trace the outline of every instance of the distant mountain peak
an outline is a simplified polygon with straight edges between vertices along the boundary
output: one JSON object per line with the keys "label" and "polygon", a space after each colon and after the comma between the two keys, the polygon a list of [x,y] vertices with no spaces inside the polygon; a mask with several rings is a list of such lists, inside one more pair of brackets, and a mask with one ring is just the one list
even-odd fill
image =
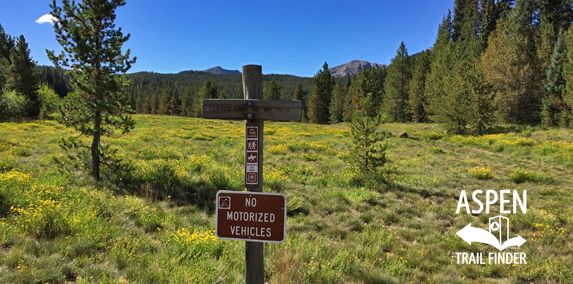
{"label": "distant mountain peak", "polygon": [[360,73],[363,69],[367,69],[371,70],[376,67],[376,69],[386,67],[385,65],[376,63],[372,63],[365,61],[357,60],[353,60],[349,62],[335,67],[329,68],[329,71],[334,78],[338,78],[345,77],[348,75],[352,76],[352,75]]}
{"label": "distant mountain peak", "polygon": [[221,75],[228,74],[241,74],[241,72],[237,70],[231,70],[223,69],[222,67],[218,66],[204,70],[202,71],[205,72]]}

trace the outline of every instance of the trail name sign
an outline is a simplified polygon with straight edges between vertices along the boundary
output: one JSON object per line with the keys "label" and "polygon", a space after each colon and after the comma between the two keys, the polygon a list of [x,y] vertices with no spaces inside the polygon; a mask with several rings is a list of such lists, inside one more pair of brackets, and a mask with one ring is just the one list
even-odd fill
{"label": "trail name sign", "polygon": [[221,239],[225,239],[258,242],[271,242],[280,243],[285,240],[286,232],[286,198],[283,194],[273,193],[240,192],[234,191],[218,191],[217,196],[216,225],[216,236]]}
{"label": "trail name sign", "polygon": [[212,99],[203,101],[202,110],[202,117],[212,119],[244,120],[247,119],[267,120],[284,121],[297,121],[301,119],[302,113],[302,105],[301,101],[282,100],[278,100],[234,99]]}

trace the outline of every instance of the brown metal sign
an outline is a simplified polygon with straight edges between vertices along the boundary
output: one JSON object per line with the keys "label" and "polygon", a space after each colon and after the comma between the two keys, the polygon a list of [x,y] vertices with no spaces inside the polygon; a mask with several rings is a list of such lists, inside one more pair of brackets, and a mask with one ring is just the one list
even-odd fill
{"label": "brown metal sign", "polygon": [[283,194],[275,193],[249,192],[225,191],[220,191],[217,193],[216,226],[216,236],[221,239],[263,242],[270,242],[281,243],[285,240],[286,234],[286,198]]}
{"label": "brown metal sign", "polygon": [[284,121],[300,121],[302,114],[302,103],[299,101],[279,100],[227,99],[220,100],[216,99],[205,99],[202,105],[202,118],[213,119],[246,120],[245,119],[267,120]]}

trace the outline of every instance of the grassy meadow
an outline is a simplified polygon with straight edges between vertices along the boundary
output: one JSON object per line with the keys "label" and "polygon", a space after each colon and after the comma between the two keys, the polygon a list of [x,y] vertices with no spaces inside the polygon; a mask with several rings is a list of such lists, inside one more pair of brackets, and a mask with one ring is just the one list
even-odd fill
{"label": "grassy meadow", "polygon": [[[265,244],[265,271],[269,283],[573,283],[573,131],[560,129],[507,128],[503,133],[476,137],[447,135],[438,124],[384,124],[383,128],[387,133],[387,183],[361,178],[348,164],[352,147],[349,126],[267,122],[264,129],[264,191],[285,193],[288,203],[287,239],[283,244]],[[55,160],[67,160],[59,146],[60,139],[77,133],[53,121],[0,124],[0,283],[244,283],[244,242],[219,240],[214,235],[214,201],[217,190],[243,190],[244,122],[222,121],[135,114],[136,128],[128,134],[104,139],[120,151],[115,155],[126,163],[126,171],[105,171],[112,181],[97,185],[81,169],[85,164],[63,171]],[[527,213],[509,214],[512,236],[519,235],[528,241],[519,248],[512,246],[503,252],[526,252],[528,263],[515,265],[458,265],[455,252],[499,252],[491,246],[475,242],[469,245],[455,234],[467,225],[487,229],[489,218],[499,214],[499,201],[488,214],[456,214],[460,192],[465,189],[470,199],[473,190],[527,190]],[[409,138],[398,138],[405,131]]]}

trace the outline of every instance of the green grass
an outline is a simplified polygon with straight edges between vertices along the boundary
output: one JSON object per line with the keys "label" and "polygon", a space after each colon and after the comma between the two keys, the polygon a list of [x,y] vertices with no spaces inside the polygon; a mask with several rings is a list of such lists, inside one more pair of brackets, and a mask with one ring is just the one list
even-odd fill
{"label": "green grass", "polygon": [[[286,195],[288,204],[287,239],[283,244],[265,244],[266,281],[271,283],[568,283],[573,277],[573,199],[571,191],[573,179],[573,132],[562,130],[518,129],[514,132],[476,137],[446,135],[437,124],[387,124],[382,126],[387,133],[408,133],[410,140],[388,135],[387,176],[362,177],[348,165],[351,147],[348,127],[342,124],[325,126],[294,123],[266,123],[265,127],[264,185],[267,192],[281,192]],[[241,190],[243,182],[244,144],[244,123],[161,116],[136,115],[137,127],[128,135],[104,140],[113,147],[120,148],[119,154],[129,171],[104,170],[113,180],[97,185],[81,170],[59,171],[54,159],[66,160],[58,145],[59,139],[75,132],[52,121],[0,124],[0,279],[0,283],[244,283],[244,242],[214,239],[214,198],[217,190]],[[499,203],[492,206],[490,214],[455,214],[460,191],[465,189],[469,198],[478,190],[527,190],[527,213],[510,214],[511,232],[528,240],[522,247],[507,250],[527,253],[527,265],[457,265],[454,252],[498,252],[490,246],[474,242],[470,246],[455,234],[470,223],[474,227],[487,228],[489,218],[499,214]],[[474,176],[468,169],[489,169]]]}

